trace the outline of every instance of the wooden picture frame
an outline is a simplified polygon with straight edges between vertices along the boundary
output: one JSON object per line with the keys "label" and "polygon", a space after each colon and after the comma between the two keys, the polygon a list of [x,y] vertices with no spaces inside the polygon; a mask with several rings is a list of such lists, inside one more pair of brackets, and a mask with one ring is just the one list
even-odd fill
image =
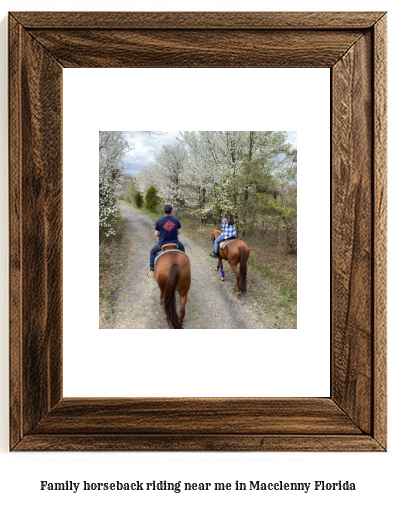
{"label": "wooden picture frame", "polygon": [[[10,450],[20,451],[385,451],[386,445],[386,14],[381,12],[358,13],[248,13],[153,13],[15,12],[9,14],[10,239]],[[62,398],[62,69],[66,67],[326,67],[331,69],[331,181],[331,290],[331,396],[326,398]],[[318,329],[319,336],[330,333],[328,329]]]}

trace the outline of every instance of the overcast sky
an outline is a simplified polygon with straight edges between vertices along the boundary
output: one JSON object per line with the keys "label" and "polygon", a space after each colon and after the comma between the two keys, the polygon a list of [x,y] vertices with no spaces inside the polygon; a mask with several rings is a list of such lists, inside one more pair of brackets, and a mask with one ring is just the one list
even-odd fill
{"label": "overcast sky", "polygon": [[[161,135],[149,135],[143,132],[131,131],[125,131],[124,134],[132,149],[125,159],[124,162],[125,171],[131,173],[136,173],[142,167],[151,164],[154,160],[154,156],[161,148],[165,144],[172,144],[179,137],[179,131],[172,131],[166,132]],[[297,145],[297,131],[288,131],[288,139],[291,144],[296,147]]]}

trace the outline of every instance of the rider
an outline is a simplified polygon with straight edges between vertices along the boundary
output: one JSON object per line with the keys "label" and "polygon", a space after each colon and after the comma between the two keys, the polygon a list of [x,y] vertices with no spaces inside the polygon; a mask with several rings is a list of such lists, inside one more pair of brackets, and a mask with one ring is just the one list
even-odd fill
{"label": "rider", "polygon": [[164,216],[156,222],[155,229],[155,236],[159,238],[159,242],[150,250],[150,267],[147,275],[150,277],[154,277],[154,265],[156,254],[160,251],[162,246],[168,244],[173,243],[177,244],[179,249],[185,253],[185,246],[177,239],[181,231],[181,225],[179,219],[171,215],[173,207],[169,204],[164,205]]}
{"label": "rider", "polygon": [[218,255],[219,243],[228,239],[237,239],[237,233],[235,223],[236,221],[230,209],[228,209],[225,214],[225,216],[221,223],[221,227],[222,233],[219,237],[215,239],[214,244],[214,251],[209,255],[215,259]]}

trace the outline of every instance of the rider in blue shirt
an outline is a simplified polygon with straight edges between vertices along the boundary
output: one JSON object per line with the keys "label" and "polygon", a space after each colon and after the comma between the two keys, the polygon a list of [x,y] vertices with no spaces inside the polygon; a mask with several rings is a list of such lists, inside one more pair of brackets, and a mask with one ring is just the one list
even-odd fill
{"label": "rider in blue shirt", "polygon": [[169,204],[164,205],[164,216],[156,222],[155,229],[155,236],[159,238],[159,242],[154,246],[150,252],[149,272],[146,274],[150,277],[154,277],[154,265],[156,254],[160,251],[162,246],[168,244],[173,243],[177,244],[179,249],[185,253],[185,246],[177,239],[181,231],[181,225],[179,219],[171,215],[173,207]]}

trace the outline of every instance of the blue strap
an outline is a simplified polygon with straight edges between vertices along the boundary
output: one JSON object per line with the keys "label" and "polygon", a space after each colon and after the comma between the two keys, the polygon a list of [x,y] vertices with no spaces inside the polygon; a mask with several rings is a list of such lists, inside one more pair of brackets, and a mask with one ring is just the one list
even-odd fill
{"label": "blue strap", "polygon": [[163,255],[169,252],[178,252],[182,253],[187,256],[187,254],[181,250],[179,249],[168,249],[170,250],[166,250],[158,254],[155,259],[154,265],[155,265],[158,259]]}

